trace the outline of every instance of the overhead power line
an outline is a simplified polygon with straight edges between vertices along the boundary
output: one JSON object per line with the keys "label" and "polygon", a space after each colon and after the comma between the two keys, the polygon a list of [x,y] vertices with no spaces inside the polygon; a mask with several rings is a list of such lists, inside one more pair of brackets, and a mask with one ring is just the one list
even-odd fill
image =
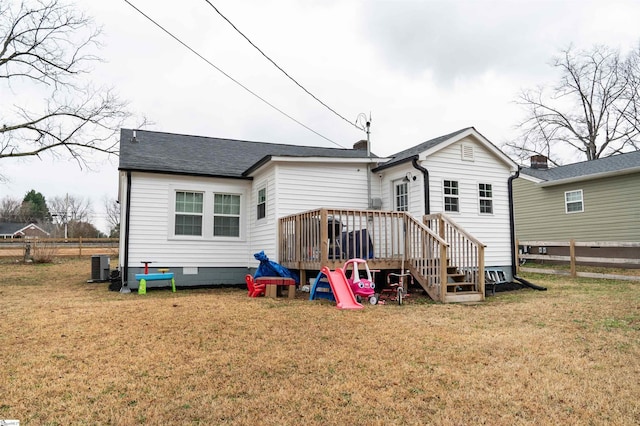
{"label": "overhead power line", "polygon": [[305,92],[322,105],[334,114],[351,125],[362,131],[356,124],[347,119],[325,103],[308,90],[289,74],[266,54],[228,19],[226,16],[221,13],[219,9],[208,0],[203,0],[207,3],[227,22],[250,44],[263,56],[293,82]]}
{"label": "overhead power line", "polygon": [[228,74],[183,41],[149,16],[133,4],[128,0],[124,0],[126,3],[139,13],[184,47],[190,51],[226,77],[249,93],[257,98],[286,117],[308,130],[331,143],[341,148],[348,149],[316,131],[285,112],[268,101]]}

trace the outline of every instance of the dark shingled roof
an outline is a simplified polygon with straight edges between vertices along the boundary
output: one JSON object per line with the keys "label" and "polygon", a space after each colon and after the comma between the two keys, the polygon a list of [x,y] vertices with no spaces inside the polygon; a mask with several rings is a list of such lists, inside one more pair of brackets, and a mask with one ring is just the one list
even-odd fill
{"label": "dark shingled roof", "polygon": [[12,235],[14,234],[28,225],[28,223],[3,222],[1,223],[0,224],[0,235]]}
{"label": "dark shingled roof", "polygon": [[246,172],[258,163],[272,156],[302,157],[350,158],[364,160],[368,157],[365,150],[326,148],[224,139],[208,137],[194,136],[139,130],[136,131],[136,142],[132,142],[133,130],[122,128],[120,142],[119,170],[126,170],[171,173],[178,174],[240,178]]}
{"label": "dark shingled roof", "polygon": [[520,173],[530,176],[549,182],[586,177],[593,175],[610,173],[636,169],[640,170],[640,151],[636,151],[630,153],[620,154],[608,157],[551,168],[545,169],[523,168]]}
{"label": "dark shingled roof", "polygon": [[389,156],[390,160],[375,169],[376,171],[384,169],[410,160],[421,153],[432,148],[433,147],[448,140],[453,137],[466,131],[473,127],[467,127],[446,135],[441,136],[427,141],[405,150]]}
{"label": "dark shingled roof", "polygon": [[0,235],[13,235],[19,231],[32,225],[36,226],[40,231],[47,232],[42,230],[38,225],[32,222],[27,223],[23,222],[18,223],[16,222],[0,222]]}

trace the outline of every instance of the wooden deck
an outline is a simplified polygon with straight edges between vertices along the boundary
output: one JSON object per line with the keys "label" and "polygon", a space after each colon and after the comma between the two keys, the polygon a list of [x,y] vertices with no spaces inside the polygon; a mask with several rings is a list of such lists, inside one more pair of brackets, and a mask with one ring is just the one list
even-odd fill
{"label": "wooden deck", "polygon": [[308,271],[318,272],[324,265],[333,270],[342,267],[345,261],[351,258],[367,259],[370,268],[384,271],[401,270],[409,271],[431,298],[438,301],[449,302],[475,301],[484,300],[484,246],[463,230],[444,215],[425,216],[423,224],[405,212],[366,210],[317,209],[281,218],[279,222],[279,263],[288,268],[299,271],[304,283]]}

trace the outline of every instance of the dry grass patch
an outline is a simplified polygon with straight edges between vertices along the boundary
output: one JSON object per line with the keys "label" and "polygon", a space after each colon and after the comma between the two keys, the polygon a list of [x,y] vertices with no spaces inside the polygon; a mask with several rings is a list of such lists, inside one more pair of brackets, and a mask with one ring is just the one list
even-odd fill
{"label": "dry grass patch", "polygon": [[602,281],[531,275],[527,278],[550,289],[546,293],[527,290],[499,294],[482,304],[466,306],[417,303],[403,305],[368,306],[360,312],[340,311],[327,301],[308,302],[302,294],[294,300],[249,299],[242,289],[208,289],[150,292],[144,296],[107,292],[107,284],[88,284],[90,265],[88,258],[49,265],[0,264],[1,325],[0,418],[19,418],[23,424],[361,424],[520,425],[537,424],[640,424],[640,299],[637,283]]}

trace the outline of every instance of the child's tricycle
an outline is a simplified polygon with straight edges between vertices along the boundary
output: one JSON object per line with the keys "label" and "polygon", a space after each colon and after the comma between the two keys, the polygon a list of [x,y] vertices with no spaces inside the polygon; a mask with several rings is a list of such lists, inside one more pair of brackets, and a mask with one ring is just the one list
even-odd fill
{"label": "child's tricycle", "polygon": [[[362,299],[367,298],[370,304],[374,305],[378,302],[378,298],[375,292],[375,284],[372,278],[371,272],[365,259],[349,259],[342,267],[350,287],[357,301],[360,302]],[[359,266],[364,268],[365,277],[360,277]]]}
{"label": "child's tricycle", "polygon": [[386,300],[392,299],[402,306],[404,298],[410,296],[407,292],[408,287],[413,284],[413,276],[409,273],[405,273],[404,270],[399,273],[389,273],[387,276],[387,286],[383,288],[380,294],[380,303],[384,304]]}

